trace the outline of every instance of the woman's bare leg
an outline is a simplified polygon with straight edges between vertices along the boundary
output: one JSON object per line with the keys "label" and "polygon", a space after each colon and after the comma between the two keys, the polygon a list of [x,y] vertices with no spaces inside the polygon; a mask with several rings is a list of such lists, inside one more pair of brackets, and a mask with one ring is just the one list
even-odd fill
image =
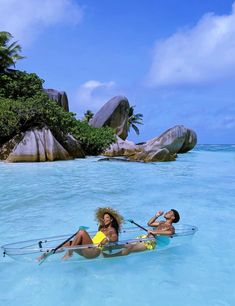
{"label": "woman's bare leg", "polygon": [[[65,245],[63,246],[70,247],[76,246],[78,245],[82,245],[93,244],[92,240],[88,233],[84,230],[80,230],[76,235],[71,243]],[[92,258],[96,257],[100,254],[100,250],[97,248],[89,248],[91,249],[75,250],[74,251],[80,255],[88,258]],[[72,256],[73,252],[73,250],[69,250],[68,250],[62,259],[65,260]]]}
{"label": "woman's bare leg", "polygon": [[127,244],[123,250],[122,253],[122,255],[127,255],[131,253],[132,252],[138,252],[145,251],[146,249],[146,248],[143,242],[137,242],[139,243],[131,244]]}
{"label": "woman's bare leg", "polygon": [[[62,252],[63,251],[63,247],[68,247],[66,248],[72,247],[78,245],[88,244],[92,244],[93,243],[88,233],[84,230],[80,230],[76,235],[73,240],[74,241],[69,241],[63,245],[62,244],[61,248],[56,251],[56,253]],[[65,254],[62,259],[65,260],[72,256],[73,254],[73,250],[68,250]],[[49,254],[45,253],[43,254],[37,258],[35,259],[39,262],[45,258]],[[84,256],[81,252],[81,250],[77,251],[78,254]]]}
{"label": "woman's bare leg", "polygon": [[143,242],[136,242],[138,243],[129,244],[125,244],[123,249],[119,252],[112,254],[108,254],[104,252],[103,251],[103,256],[106,257],[111,257],[124,256],[128,255],[133,252],[139,252],[147,250]]}

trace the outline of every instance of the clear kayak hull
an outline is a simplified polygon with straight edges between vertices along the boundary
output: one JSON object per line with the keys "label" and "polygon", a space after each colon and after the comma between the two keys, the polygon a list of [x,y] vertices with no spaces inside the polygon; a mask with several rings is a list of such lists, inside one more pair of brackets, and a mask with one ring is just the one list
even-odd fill
{"label": "clear kayak hull", "polygon": [[[4,256],[7,255],[16,260],[27,262],[31,262],[34,261],[44,253],[49,253],[54,256],[48,256],[47,261],[56,261],[60,260],[68,249],[73,250],[75,254],[71,258],[71,260],[81,261],[88,259],[78,254],[82,254],[84,250],[97,249],[98,245],[84,245],[67,248],[64,247],[60,248],[58,252],[53,253],[53,249],[54,249],[69,237],[72,235],[63,235],[23,241],[3,245],[1,248]],[[118,242],[107,244],[99,253],[98,258],[105,258],[115,256],[124,248],[129,244],[134,244],[140,242],[145,242],[155,240],[154,238],[143,238],[143,236],[146,232],[135,227],[128,228],[124,228],[120,233]],[[174,235],[170,236],[156,236],[157,243],[156,248],[151,251],[159,250],[181,245],[190,241],[198,229],[196,226],[188,225],[181,225],[175,226],[176,231]],[[96,234],[95,230],[94,232],[88,232],[92,238]],[[151,227],[146,229],[152,229]]]}

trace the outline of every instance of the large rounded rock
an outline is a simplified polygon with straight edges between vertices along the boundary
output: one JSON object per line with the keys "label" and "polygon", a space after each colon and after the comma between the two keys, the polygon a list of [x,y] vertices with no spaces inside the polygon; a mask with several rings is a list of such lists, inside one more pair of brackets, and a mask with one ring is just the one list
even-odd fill
{"label": "large rounded rock", "polygon": [[127,138],[128,134],[128,118],[129,110],[130,106],[127,98],[123,96],[116,96],[107,102],[95,115],[90,121],[89,123],[92,127],[99,128],[104,126],[108,126],[111,127],[116,130],[116,134],[121,138],[124,140]]}
{"label": "large rounded rock", "polygon": [[137,151],[133,154],[129,156],[129,159],[133,161],[152,162],[157,162],[172,161],[176,159],[176,154],[172,154],[165,148],[155,151],[148,151],[150,152],[142,151]]}
{"label": "large rounded rock", "polygon": [[178,153],[185,153],[193,149],[197,143],[197,137],[196,133],[192,130],[191,129],[187,129],[187,133],[186,136],[185,141],[182,146]]}
{"label": "large rounded rock", "polygon": [[133,142],[121,139],[120,137],[116,136],[117,141],[114,143],[110,145],[110,146],[104,153],[105,156],[115,157],[116,156],[127,156],[134,153],[136,149],[136,145]]}
{"label": "large rounded rock", "polygon": [[163,148],[156,151],[148,152],[147,153],[144,159],[145,162],[154,162],[156,161],[161,162],[168,161],[172,161],[176,159],[176,154],[173,154],[169,152],[167,148]]}
{"label": "large rounded rock", "polygon": [[6,160],[7,158],[10,154],[16,145],[23,139],[24,135],[24,133],[20,133],[16,135],[11,139],[5,143],[0,147],[0,160]]}
{"label": "large rounded rock", "polygon": [[148,162],[163,161],[172,161],[176,159],[177,153],[183,153],[188,151],[192,149],[196,144],[197,137],[195,132],[181,125],[178,125],[174,127],[169,129],[159,136],[142,144],[136,145],[132,142],[125,140],[125,141],[117,137],[117,142],[111,145],[108,150],[105,151],[104,155],[113,157],[118,156],[126,156],[129,160],[136,161]]}
{"label": "large rounded rock", "polygon": [[60,91],[53,89],[44,89],[44,92],[47,93],[48,97],[52,100],[56,101],[58,104],[59,105],[64,108],[65,111],[69,111],[69,105],[67,96],[66,92],[62,91]]}
{"label": "large rounded rock", "polygon": [[23,139],[15,146],[13,150],[9,155],[6,160],[8,162],[37,162],[46,161],[63,160],[72,159],[68,153],[60,144],[55,138],[49,129],[44,128],[39,130],[36,129],[25,132]]}
{"label": "large rounded rock", "polygon": [[85,154],[79,141],[76,139],[70,134],[64,134],[66,135],[59,133],[55,134],[56,139],[58,140],[60,144],[64,147],[71,157],[76,158],[85,158]]}
{"label": "large rounded rock", "polygon": [[187,128],[182,125],[178,125],[174,127],[169,129],[162,134],[160,136],[146,142],[147,143],[143,145],[144,150],[147,151],[157,151],[160,149],[165,148],[171,153],[178,153],[183,146],[185,142],[187,135]]}

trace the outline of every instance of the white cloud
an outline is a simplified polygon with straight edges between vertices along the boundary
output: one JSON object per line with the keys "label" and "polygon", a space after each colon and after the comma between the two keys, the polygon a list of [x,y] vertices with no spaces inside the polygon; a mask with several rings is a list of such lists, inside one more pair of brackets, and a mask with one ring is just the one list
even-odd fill
{"label": "white cloud", "polygon": [[234,132],[235,124],[235,117],[234,115],[230,115],[220,116],[218,115],[215,121],[215,117],[211,118],[211,122],[212,122],[210,127],[213,129],[221,129],[226,130],[224,129],[233,130]]}
{"label": "white cloud", "polygon": [[96,80],[90,80],[79,86],[76,96],[76,104],[80,111],[84,112],[85,111],[89,109],[93,111],[94,112],[98,111],[102,106],[104,104],[110,99],[117,94],[116,91],[118,90],[114,81],[105,82],[101,82]]}
{"label": "white cloud", "polygon": [[81,21],[83,13],[81,7],[77,4],[75,0],[4,0],[0,0],[0,29],[11,33],[16,40],[20,40],[20,42],[29,43],[45,28],[57,24],[66,23],[75,24],[75,25]]}
{"label": "white cloud", "polygon": [[155,47],[153,60],[148,79],[148,84],[154,86],[161,86],[182,84],[197,84],[205,82],[209,82],[233,75],[235,74],[235,2],[232,7],[232,13],[228,15],[217,16],[213,14],[207,14],[200,19],[196,26],[190,29],[180,31],[176,33],[164,40],[157,42]]}

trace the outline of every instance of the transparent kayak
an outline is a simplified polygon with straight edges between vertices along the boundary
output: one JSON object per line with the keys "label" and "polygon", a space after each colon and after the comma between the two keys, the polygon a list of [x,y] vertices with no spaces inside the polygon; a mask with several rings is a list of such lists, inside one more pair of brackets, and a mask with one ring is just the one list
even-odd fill
{"label": "transparent kayak", "polygon": [[[14,243],[6,244],[1,247],[4,256],[7,255],[16,260],[27,262],[35,261],[43,254],[50,254],[46,260],[47,261],[56,261],[61,260],[66,251],[71,250],[75,251],[73,255],[69,260],[75,261],[90,260],[78,254],[81,251],[85,249],[98,248],[98,246],[93,244],[70,247],[62,247],[55,253],[52,252],[56,247],[65,241],[72,234],[64,235],[22,241]],[[136,227],[129,227],[122,230],[119,236],[119,242],[111,243],[102,248],[98,258],[109,258],[113,255],[117,256],[119,252],[129,244],[134,244],[140,242],[155,241],[155,238],[151,237],[146,238],[142,237],[147,233]],[[156,240],[157,241],[156,246],[153,250],[146,250],[149,252],[165,249],[181,245],[190,241],[198,229],[196,226],[183,224],[175,226],[175,234],[171,236],[165,236],[157,235]],[[88,233],[92,237],[97,233],[94,231]],[[153,228],[146,228],[150,230]]]}

